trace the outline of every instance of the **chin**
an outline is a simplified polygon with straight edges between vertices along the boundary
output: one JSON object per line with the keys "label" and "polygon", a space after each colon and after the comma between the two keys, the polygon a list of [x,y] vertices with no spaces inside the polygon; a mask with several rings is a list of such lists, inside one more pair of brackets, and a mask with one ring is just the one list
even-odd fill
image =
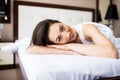
{"label": "chin", "polygon": [[68,42],[73,43],[76,42],[74,41],[76,40],[72,40]]}

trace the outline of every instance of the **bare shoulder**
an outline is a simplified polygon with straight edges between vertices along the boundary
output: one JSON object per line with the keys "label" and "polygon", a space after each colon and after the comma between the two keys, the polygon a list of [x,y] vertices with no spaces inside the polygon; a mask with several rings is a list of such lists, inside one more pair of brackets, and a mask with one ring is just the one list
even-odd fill
{"label": "bare shoulder", "polygon": [[92,36],[98,35],[102,33],[96,28],[98,27],[96,27],[92,24],[86,23],[88,24],[83,24],[83,33],[86,40],[92,40]]}
{"label": "bare shoulder", "polygon": [[88,23],[84,24],[83,25],[83,30],[88,32],[93,31],[91,32],[95,31],[99,31],[97,27],[95,27],[95,25]]}

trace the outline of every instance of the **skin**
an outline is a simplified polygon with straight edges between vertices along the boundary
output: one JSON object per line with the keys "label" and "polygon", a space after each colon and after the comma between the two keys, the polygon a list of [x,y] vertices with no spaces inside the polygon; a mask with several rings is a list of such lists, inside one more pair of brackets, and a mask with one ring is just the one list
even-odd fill
{"label": "skin", "polygon": [[[113,44],[112,44],[110,40],[109,40],[102,34],[101,33],[94,25],[88,24],[84,24],[83,27],[83,34],[86,40],[92,41],[94,44],[95,45],[90,45],[82,44],[76,31],[74,28],[70,28],[68,25],[61,23],[56,23],[52,25],[51,25],[49,30],[49,34],[48,36],[51,41],[55,43],[55,45],[49,45],[46,47],[31,45],[33,46],[29,48],[28,51],[34,53],[41,53],[41,50],[44,55],[44,53],[47,54],[47,53],[56,54],[62,53],[69,54],[80,54],[88,56],[103,57],[108,58],[112,58],[116,59],[118,57],[117,50]],[[45,53],[44,51],[43,50],[47,51]]]}
{"label": "skin", "polygon": [[80,41],[78,37],[77,33],[75,29],[70,27],[69,26],[62,23],[56,23],[52,25],[51,26],[49,30],[49,34],[48,32],[49,35],[48,36],[51,41],[56,44],[63,44],[73,42],[80,42]]}

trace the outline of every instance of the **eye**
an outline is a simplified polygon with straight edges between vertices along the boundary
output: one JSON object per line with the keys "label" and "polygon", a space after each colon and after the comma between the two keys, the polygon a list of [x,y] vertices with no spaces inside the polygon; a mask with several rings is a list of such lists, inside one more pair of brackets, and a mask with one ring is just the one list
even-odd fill
{"label": "eye", "polygon": [[65,29],[63,25],[59,25],[61,26],[59,27],[61,32],[63,32]]}
{"label": "eye", "polygon": [[[56,38],[57,43],[58,42],[62,41],[63,37],[64,36],[60,35]],[[63,32],[65,29],[63,25],[59,25],[59,28],[60,32]]]}
{"label": "eye", "polygon": [[63,39],[62,36],[59,36],[57,39],[58,43],[59,42]]}

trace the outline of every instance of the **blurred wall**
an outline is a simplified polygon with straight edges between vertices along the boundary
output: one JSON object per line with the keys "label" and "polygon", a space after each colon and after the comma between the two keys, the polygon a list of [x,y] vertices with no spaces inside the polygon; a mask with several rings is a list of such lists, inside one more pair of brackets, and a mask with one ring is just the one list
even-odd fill
{"label": "blurred wall", "polygon": [[113,4],[116,4],[117,6],[118,13],[119,19],[119,20],[113,20],[113,25],[114,29],[112,30],[114,30],[114,34],[116,37],[120,37],[120,4],[120,0],[113,0]]}
{"label": "blurred wall", "polygon": [[[93,1],[89,0],[20,0],[18,1],[25,1],[36,2],[45,3],[56,4],[65,5],[74,6],[81,7],[92,8],[96,8],[96,0],[91,0]],[[2,37],[3,41],[6,41],[13,40],[13,2],[14,0],[11,0],[11,23],[9,24],[4,24],[4,29],[2,29]],[[16,0],[17,2],[18,0]]]}

